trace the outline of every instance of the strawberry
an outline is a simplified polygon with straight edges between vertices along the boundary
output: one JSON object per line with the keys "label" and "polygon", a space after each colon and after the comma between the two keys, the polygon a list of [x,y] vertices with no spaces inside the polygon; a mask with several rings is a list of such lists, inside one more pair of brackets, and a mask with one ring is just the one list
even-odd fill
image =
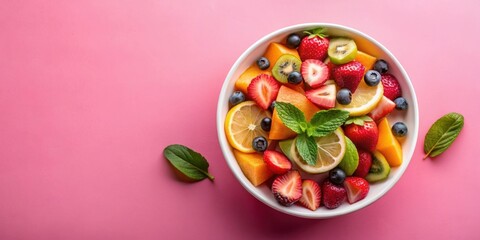
{"label": "strawberry", "polygon": [[370,168],[372,164],[372,156],[370,152],[361,149],[357,149],[357,150],[359,157],[359,162],[357,167],[354,173],[353,172],[353,176],[361,177],[364,178],[369,172]]}
{"label": "strawberry", "polygon": [[332,79],[333,77],[333,71],[336,66],[336,65],[332,63],[329,59],[328,57],[324,62],[326,64],[329,71],[328,79]]}
{"label": "strawberry", "polygon": [[325,180],[322,184],[322,201],[324,206],[329,209],[333,209],[339,207],[346,199],[346,191],[344,187],[342,186],[336,185],[332,183],[328,180]]}
{"label": "strawberry", "polygon": [[358,177],[347,177],[344,182],[343,184],[345,189],[346,189],[348,202],[352,204],[361,200],[365,198],[367,195],[369,191],[369,183],[365,179]]}
{"label": "strawberry", "polygon": [[359,62],[354,60],[345,64],[340,65],[335,67],[333,71],[333,77],[337,84],[341,88],[345,88],[349,89],[353,94],[364,76],[365,67]]}
{"label": "strawberry", "polygon": [[377,126],[375,122],[371,118],[367,116],[362,116],[364,117],[359,117],[347,120],[345,124],[344,130],[345,134],[355,145],[358,148],[366,150],[373,152],[376,148],[377,143],[379,135]]}
{"label": "strawberry", "polygon": [[369,116],[375,121],[377,121],[386,116],[391,112],[393,111],[396,105],[393,101],[388,98],[384,96],[383,96],[379,103],[378,104],[368,115]]}
{"label": "strawberry", "polygon": [[320,187],[318,183],[312,180],[307,179],[302,181],[302,196],[298,202],[303,206],[313,211],[320,207],[321,197],[321,191]]}
{"label": "strawberry", "polygon": [[292,166],[292,165],[288,158],[283,154],[277,151],[273,150],[266,150],[263,155],[263,159],[266,164],[267,168],[272,172],[276,174],[283,174],[291,170]]}
{"label": "strawberry", "polygon": [[306,61],[308,59],[316,59],[322,61],[326,59],[328,52],[329,40],[324,33],[325,29],[319,28],[312,31],[313,32],[304,31],[309,35],[304,37],[301,41],[299,46],[297,50],[302,61]]}
{"label": "strawberry", "polygon": [[309,59],[305,61],[304,61],[301,66],[301,73],[304,80],[310,87],[315,88],[322,86],[325,82],[329,76],[329,71],[327,65],[320,61],[315,59]]}
{"label": "strawberry", "polygon": [[305,92],[305,96],[313,103],[319,107],[325,109],[329,109],[335,107],[336,99],[336,85],[334,84],[328,84],[316,89],[312,89]]}
{"label": "strawberry", "polygon": [[397,79],[393,75],[386,73],[388,74],[382,74],[382,76],[381,81],[384,88],[384,95],[392,101],[401,96],[402,94],[401,88]]}
{"label": "strawberry", "polygon": [[293,204],[299,200],[302,196],[302,181],[299,171],[293,170],[279,176],[273,181],[272,186],[272,191],[275,198],[279,203],[285,206],[289,206]]}
{"label": "strawberry", "polygon": [[266,110],[276,98],[277,95],[280,88],[280,84],[272,76],[265,74],[260,74],[252,80],[247,89],[247,95],[252,99],[262,108]]}

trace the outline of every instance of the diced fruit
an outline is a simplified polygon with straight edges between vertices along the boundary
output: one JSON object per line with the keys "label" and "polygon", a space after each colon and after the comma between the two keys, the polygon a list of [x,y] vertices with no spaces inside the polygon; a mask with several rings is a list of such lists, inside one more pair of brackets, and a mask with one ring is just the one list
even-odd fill
{"label": "diced fruit", "polygon": [[268,147],[268,142],[266,138],[262,136],[258,136],[253,139],[252,144],[253,149],[258,152],[264,152]]}
{"label": "diced fruit", "polygon": [[[301,110],[305,115],[308,122],[314,114],[321,110],[308,100],[304,95],[285,86],[281,86],[279,91],[277,97],[276,101],[281,102],[287,102],[292,104]],[[297,135],[293,131],[285,126],[274,109],[272,117],[272,123],[269,135],[269,138],[273,140],[281,140],[291,138]]]}
{"label": "diced fruit", "polygon": [[273,150],[268,150],[264,152],[263,159],[267,165],[268,169],[272,172],[276,174],[283,174],[287,172],[292,169],[292,165],[288,158],[283,154],[277,151]]}
{"label": "diced fruit", "polygon": [[349,203],[352,204],[361,200],[365,198],[367,195],[369,191],[369,184],[365,179],[358,177],[347,177],[343,183],[345,190],[346,188],[347,198]]}
{"label": "diced fruit", "polygon": [[378,124],[379,138],[377,146],[377,150],[383,154],[391,167],[395,167],[400,166],[403,160],[402,157],[402,149],[400,144],[392,133],[390,125],[387,118],[383,118]]}
{"label": "diced fruit", "polygon": [[387,178],[389,174],[391,169],[388,162],[387,161],[383,155],[383,154],[378,151],[374,151],[373,153],[372,164],[370,168],[369,172],[365,178],[367,181],[371,183],[376,182],[383,180]]}
{"label": "diced fruit", "polygon": [[296,56],[289,54],[285,54],[280,57],[275,64],[272,70],[273,75],[276,80],[282,83],[287,83],[289,74],[295,71],[299,73],[301,66],[302,62]]}
{"label": "diced fruit", "polygon": [[346,151],[344,156],[342,160],[339,164],[338,167],[342,169],[345,173],[347,176],[351,176],[355,171],[356,170],[359,163],[359,155],[356,147],[352,141],[347,137],[345,137],[346,145]]}
{"label": "diced fruit", "polygon": [[329,209],[333,209],[338,207],[345,201],[347,197],[345,188],[342,186],[336,185],[332,183],[328,180],[325,180],[322,184],[321,193],[322,191],[322,202],[325,207]]}
{"label": "diced fruit", "polygon": [[393,111],[395,107],[395,103],[391,101],[391,100],[384,96],[383,95],[379,103],[378,104],[368,115],[369,116],[375,121],[377,121],[382,118],[386,116]]}
{"label": "diced fruit", "polygon": [[268,59],[264,57],[260,57],[257,61],[257,65],[261,70],[265,70],[269,68],[270,67],[270,63]]}
{"label": "diced fruit", "polygon": [[332,63],[329,59],[328,57],[324,62],[327,66],[328,70],[329,75],[328,73],[328,78],[326,79],[332,79],[333,77],[333,71],[336,66],[336,65]]}
{"label": "diced fruit", "polygon": [[352,174],[355,176],[365,178],[369,171],[372,164],[372,155],[370,152],[360,149],[358,149],[359,161],[358,165],[354,173]]}
{"label": "diced fruit", "polygon": [[263,160],[262,154],[256,153],[244,153],[234,149],[233,152],[236,160],[240,168],[246,177],[254,186],[258,186],[263,183],[270,178],[273,174],[268,168],[266,164]]}
{"label": "diced fruit", "polygon": [[360,116],[365,115],[374,109],[377,105],[381,99],[383,95],[383,87],[381,83],[376,86],[372,87],[366,85],[364,81],[361,81],[356,91],[352,96],[352,100],[350,104],[346,105],[336,104],[336,108],[350,112],[350,116]]}
{"label": "diced fruit", "polygon": [[399,97],[394,100],[395,106],[396,109],[399,110],[404,110],[408,109],[408,103],[405,98],[401,97]]}
{"label": "diced fruit", "polygon": [[246,98],[243,92],[239,91],[234,91],[230,97],[229,99],[229,103],[231,107],[232,107],[244,101],[245,101]]}
{"label": "diced fruit", "polygon": [[265,131],[267,132],[270,131],[271,125],[271,118],[267,117],[266,117],[262,119],[261,124],[261,128]]}
{"label": "diced fruit", "polygon": [[339,87],[343,88],[347,88],[353,92],[354,94],[358,86],[363,78],[365,71],[365,67],[360,63],[356,61],[351,61],[347,63],[336,67],[335,67],[333,71],[333,77]]}
{"label": "diced fruit", "polygon": [[279,203],[285,206],[289,206],[293,204],[299,200],[302,196],[302,181],[299,171],[293,170],[277,177],[273,182],[272,187],[272,191],[275,198]]}
{"label": "diced fruit", "polygon": [[357,47],[355,43],[352,39],[344,38],[334,38],[330,40],[330,41],[328,49],[328,55],[331,62],[335,64],[344,64],[349,62],[355,59],[357,52]]}
{"label": "diced fruit", "polygon": [[301,74],[297,71],[292,71],[288,76],[287,78],[288,82],[289,83],[295,85],[300,84],[303,80],[303,78]]}
{"label": "diced fruit", "polygon": [[406,125],[402,122],[396,122],[392,127],[392,132],[395,136],[399,137],[403,137],[408,133],[408,129]]}
{"label": "diced fruit", "polygon": [[359,62],[364,66],[365,66],[365,71],[367,71],[373,69],[374,64],[376,60],[376,58],[366,53],[358,50],[355,59],[355,60]]}
{"label": "diced fruit", "polygon": [[351,103],[352,99],[352,92],[347,88],[342,88],[337,92],[336,99],[339,104],[343,105],[347,105]]}
{"label": "diced fruit", "polygon": [[309,90],[304,93],[308,100],[309,100],[317,106],[323,109],[329,109],[335,107],[336,93],[336,84],[327,84],[318,88]]}
{"label": "diced fruit", "polygon": [[370,151],[374,151],[376,147],[377,143],[379,139],[379,131],[375,122],[371,118],[367,117],[362,117],[358,122],[357,119],[352,119],[352,123],[347,122],[344,128],[345,134],[355,145],[358,148]]}
{"label": "diced fruit", "polygon": [[315,29],[311,32],[305,31],[308,35],[303,38],[298,48],[298,50],[301,60],[304,61],[308,59],[316,59],[321,61],[326,60],[329,43],[329,39],[325,37],[325,30],[320,28]]}
{"label": "diced fruit", "polygon": [[329,173],[329,180],[334,184],[338,185],[342,185],[344,180],[345,180],[346,176],[345,172],[340,168],[333,168]]}
{"label": "diced fruit", "polygon": [[271,75],[271,73],[267,71],[259,69],[257,65],[255,64],[254,64],[244,71],[236,81],[235,84],[235,90],[239,90],[243,92],[245,94],[247,94],[247,90],[249,85],[254,78],[261,74],[266,74]]}
{"label": "diced fruit", "polygon": [[283,55],[288,54],[292,55],[298,58],[300,58],[298,53],[296,49],[291,49],[280,43],[277,43],[274,42],[270,43],[264,55],[263,56],[267,58],[270,62],[270,66],[268,70],[271,71],[273,67],[276,63],[279,58]]}
{"label": "diced fruit", "polygon": [[288,48],[295,49],[299,46],[301,41],[301,37],[297,34],[293,33],[288,36],[286,41],[286,45]]}
{"label": "diced fruit", "polygon": [[379,84],[381,80],[381,74],[377,71],[373,70],[369,70],[365,73],[364,78],[364,80],[367,85],[370,86],[375,86]]}
{"label": "diced fruit", "polygon": [[260,126],[262,119],[266,117],[271,117],[270,112],[263,110],[253,101],[245,101],[230,109],[226,116],[225,125],[225,132],[228,141],[232,147],[242,152],[250,153],[255,152],[252,146],[253,139],[258,136],[267,136],[268,132],[264,131]]}
{"label": "diced fruit", "polygon": [[253,79],[248,88],[248,96],[252,99],[262,108],[266,110],[275,99],[277,96],[280,86],[280,85],[272,76],[265,74],[261,74]]}
{"label": "diced fruit", "polygon": [[377,60],[374,64],[374,70],[375,70],[381,73],[381,74],[386,73],[389,69],[388,63],[384,60],[382,59]]}
{"label": "diced fruit", "polygon": [[305,179],[302,183],[302,196],[299,201],[300,204],[305,207],[313,211],[320,207],[321,199],[321,189],[318,183],[314,181],[309,179]]}
{"label": "diced fruit", "polygon": [[325,65],[322,61],[315,59],[309,59],[305,61],[304,61],[301,66],[301,71],[303,78],[308,85],[313,88],[316,88],[322,86],[328,78],[329,76],[328,68],[326,64]]}
{"label": "diced fruit", "polygon": [[382,74],[382,76],[381,80],[384,90],[384,95],[388,98],[393,101],[395,99],[401,96],[402,94],[401,88],[397,79],[393,75],[386,73],[388,74]]}

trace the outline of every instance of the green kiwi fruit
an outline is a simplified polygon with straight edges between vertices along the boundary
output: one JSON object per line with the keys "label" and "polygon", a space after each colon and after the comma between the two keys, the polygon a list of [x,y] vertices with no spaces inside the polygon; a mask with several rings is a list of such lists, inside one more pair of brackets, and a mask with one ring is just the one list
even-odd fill
{"label": "green kiwi fruit", "polygon": [[383,180],[387,178],[390,172],[390,167],[387,161],[383,155],[380,152],[376,151],[372,153],[372,164],[370,168],[369,172],[365,178],[368,182],[375,182]]}
{"label": "green kiwi fruit", "polygon": [[329,44],[328,51],[328,55],[331,62],[338,65],[339,64],[344,64],[351,61],[355,59],[357,52],[357,47],[355,43],[352,39],[344,38],[333,38],[335,39],[331,39]]}
{"label": "green kiwi fruit", "polygon": [[274,78],[278,81],[282,83],[287,83],[288,81],[288,76],[291,72],[295,71],[300,72],[301,64],[302,63],[300,59],[293,55],[289,54],[285,54],[279,57],[279,58],[272,69],[272,73]]}

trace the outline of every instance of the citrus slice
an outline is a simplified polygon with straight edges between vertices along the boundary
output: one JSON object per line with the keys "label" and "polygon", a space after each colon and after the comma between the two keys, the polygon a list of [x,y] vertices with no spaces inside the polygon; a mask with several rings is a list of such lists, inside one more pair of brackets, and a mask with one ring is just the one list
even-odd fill
{"label": "citrus slice", "polygon": [[360,116],[365,115],[374,109],[379,102],[382,98],[383,94],[383,86],[380,82],[377,86],[368,86],[363,79],[356,90],[353,94],[351,103],[347,105],[343,105],[336,102],[336,108],[350,112],[350,116]]}
{"label": "citrus slice", "polygon": [[232,147],[242,152],[247,153],[255,152],[252,146],[252,142],[255,137],[263,136],[268,140],[268,133],[261,128],[261,120],[266,117],[272,118],[270,112],[263,110],[253,101],[245,101],[231,108],[227,114],[225,122],[225,132],[228,141]]}

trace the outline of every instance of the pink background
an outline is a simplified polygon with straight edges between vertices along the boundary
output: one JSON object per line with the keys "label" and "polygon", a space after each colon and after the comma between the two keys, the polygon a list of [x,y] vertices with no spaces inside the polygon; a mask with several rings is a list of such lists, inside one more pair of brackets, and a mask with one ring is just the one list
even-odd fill
{"label": "pink background", "polygon": [[[0,239],[289,239],[343,237],[374,239],[480,239],[479,169],[478,148],[479,97],[480,20],[478,0],[450,1],[301,1],[172,1],[94,0],[68,1],[37,1],[19,0],[0,3]],[[265,34],[282,27],[304,22],[332,22],[354,27],[378,40],[394,53],[410,75],[420,103],[420,128],[418,144],[409,168],[395,187],[376,203],[355,213],[329,220],[309,220],[290,216],[274,211],[247,193],[236,180],[223,159],[217,139],[215,116],[217,99],[224,78],[237,57],[249,46]],[[216,178],[215,182],[205,181],[189,184],[177,180],[162,154],[163,147],[173,143],[184,144],[202,153],[210,162],[210,171]],[[423,160],[423,137],[433,121],[451,110],[462,113],[466,120],[464,129],[451,148],[435,160]]]}

